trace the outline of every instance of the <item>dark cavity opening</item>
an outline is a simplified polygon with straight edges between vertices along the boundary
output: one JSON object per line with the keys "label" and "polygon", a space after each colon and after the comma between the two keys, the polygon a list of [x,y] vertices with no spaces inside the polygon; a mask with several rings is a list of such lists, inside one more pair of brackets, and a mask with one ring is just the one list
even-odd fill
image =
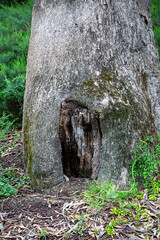
{"label": "dark cavity opening", "polygon": [[71,176],[78,177],[85,177],[89,178],[96,179],[101,166],[101,142],[102,136],[100,127],[99,116],[97,112],[89,109],[85,106],[80,103],[76,100],[71,97],[61,103],[60,117],[59,124],[59,137],[61,142],[62,152],[62,162],[64,174],[71,178]]}

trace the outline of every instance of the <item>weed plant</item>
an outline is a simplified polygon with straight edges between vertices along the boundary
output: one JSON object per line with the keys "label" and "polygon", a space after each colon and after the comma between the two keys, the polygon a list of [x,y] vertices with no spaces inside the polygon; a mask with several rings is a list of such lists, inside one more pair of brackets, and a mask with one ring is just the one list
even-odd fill
{"label": "weed plant", "polygon": [[146,137],[143,141],[142,139],[134,152],[134,158],[132,164],[132,174],[133,178],[134,178],[142,184],[142,187],[148,189],[148,190],[157,194],[159,193],[160,184],[159,180],[160,174],[159,169],[160,171],[160,138],[159,138],[157,143],[154,142],[152,137]]}
{"label": "weed plant", "polygon": [[79,216],[76,215],[75,218],[75,220],[77,224],[76,229],[75,227],[74,232],[78,233],[81,237],[82,236],[84,235],[84,231],[85,231],[88,225],[87,226],[88,220],[88,216],[87,215]]}
{"label": "weed plant", "polygon": [[3,114],[0,118],[0,140],[6,138],[8,133],[13,129],[13,125],[16,120],[17,119],[12,120],[12,121],[10,120],[12,116],[11,114],[7,115],[6,114],[4,111]]}
{"label": "weed plant", "polygon": [[19,174],[19,169],[17,168],[11,168],[11,167],[7,169],[3,169],[2,165],[0,165],[0,197],[8,197],[12,196],[17,193],[20,188],[25,186],[26,188],[30,188],[30,185],[28,177],[27,177],[23,175],[23,176]]}
{"label": "weed plant", "polygon": [[41,238],[39,239],[43,239],[46,240],[47,238],[47,233],[44,229],[40,229],[42,230],[38,233],[38,236]]}

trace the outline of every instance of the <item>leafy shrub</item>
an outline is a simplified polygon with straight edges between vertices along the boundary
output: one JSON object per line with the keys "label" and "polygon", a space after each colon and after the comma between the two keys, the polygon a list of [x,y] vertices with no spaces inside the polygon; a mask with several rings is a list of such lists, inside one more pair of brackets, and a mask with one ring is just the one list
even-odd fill
{"label": "leafy shrub", "polygon": [[18,192],[19,191],[12,186],[8,184],[4,183],[0,181],[0,196],[2,196],[7,197],[12,196]]}
{"label": "leafy shrub", "polygon": [[3,168],[0,164],[0,196],[5,197],[7,197],[12,196],[18,192],[18,189],[24,186],[28,188],[30,187],[30,185],[28,177],[24,176],[25,175],[20,175],[19,170],[18,168],[11,168],[11,167],[7,169],[3,169]]}
{"label": "leafy shrub", "polygon": [[[0,95],[0,99],[3,99],[1,106],[2,109],[9,114],[9,112],[10,112],[19,118],[21,117],[23,104],[22,105],[24,92],[25,84],[25,75],[20,75],[11,80],[5,78],[4,81],[5,87],[1,90]],[[10,119],[12,115],[10,113]]]}
{"label": "leafy shrub", "polygon": [[25,4],[16,4],[9,7],[4,5],[0,4],[0,57],[0,109],[1,114],[4,110],[8,115],[13,113],[13,118],[21,118],[22,114],[22,107],[24,91],[27,56],[30,34],[30,27],[32,8],[33,4],[33,0],[27,0]]}
{"label": "leafy shrub", "polygon": [[6,115],[6,114],[4,111],[2,117],[0,117],[0,139],[2,139],[6,138],[8,132],[11,130],[16,119],[11,121],[10,118],[11,117],[12,117],[11,113],[10,115]]}
{"label": "leafy shrub", "polygon": [[158,48],[159,56],[159,61],[160,59],[160,26],[158,27],[154,27],[154,30],[153,28],[155,42]]}
{"label": "leafy shrub", "polygon": [[158,48],[159,56],[159,61],[160,59],[160,0],[151,0],[151,14],[153,29],[155,42]]}
{"label": "leafy shrub", "polygon": [[18,3],[22,3],[20,4],[25,3],[28,1],[26,0],[1,0],[1,4],[8,6],[15,5]]}
{"label": "leafy shrub", "polygon": [[151,11],[152,21],[153,27],[160,26],[160,0],[151,0]]}
{"label": "leafy shrub", "polygon": [[158,180],[159,176],[160,162],[160,141],[157,143],[154,142],[152,137],[146,137],[145,140],[141,140],[134,152],[134,158],[132,164],[133,175],[135,176],[136,180],[137,180],[143,183],[143,187],[147,188],[156,192],[158,191],[158,187],[160,187],[160,184]]}
{"label": "leafy shrub", "polygon": [[12,169],[4,170],[1,165],[0,166],[0,196],[2,196],[7,197],[12,196],[16,193],[17,193],[18,190],[13,187],[12,185],[8,184],[9,181],[13,181],[13,171],[10,170]]}

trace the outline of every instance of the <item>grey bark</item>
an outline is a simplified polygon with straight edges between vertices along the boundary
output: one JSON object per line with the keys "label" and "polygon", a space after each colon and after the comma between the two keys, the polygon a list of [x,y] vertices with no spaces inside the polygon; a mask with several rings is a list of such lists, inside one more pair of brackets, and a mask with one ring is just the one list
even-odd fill
{"label": "grey bark", "polygon": [[62,151],[59,136],[59,123],[61,103],[71,96],[84,105],[91,111],[97,111],[100,116],[100,126],[102,133],[102,146],[101,159],[96,160],[103,163],[98,175],[100,181],[110,179],[123,185],[127,182],[128,169],[137,141],[147,135],[156,136],[156,131],[160,131],[160,74],[157,49],[154,44],[150,14],[150,0],[144,0],[53,0],[35,0],[32,19],[31,36],[28,57],[26,88],[24,102],[23,130],[24,138],[24,160],[26,171],[30,177],[34,188],[41,190],[47,190],[52,191],[55,187],[63,182]]}

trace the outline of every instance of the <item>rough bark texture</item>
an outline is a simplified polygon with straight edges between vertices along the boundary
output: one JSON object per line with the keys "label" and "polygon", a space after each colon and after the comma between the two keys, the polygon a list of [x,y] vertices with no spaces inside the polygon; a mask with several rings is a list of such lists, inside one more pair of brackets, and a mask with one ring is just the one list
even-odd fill
{"label": "rough bark texture", "polygon": [[30,177],[34,188],[51,191],[55,186],[63,182],[62,151],[59,135],[59,123],[61,103],[71,96],[86,106],[90,113],[97,111],[100,116],[100,126],[102,133],[102,148],[101,159],[96,160],[102,164],[98,177],[100,181],[111,179],[125,185],[129,165],[133,151],[139,138],[149,135],[156,136],[154,122],[158,131],[160,127],[160,101],[159,97],[160,75],[157,50],[154,45],[150,14],[150,0],[55,0],[35,0],[33,12],[31,36],[28,59],[26,89],[24,103],[24,118],[23,122],[24,142],[24,160],[26,171]]}

